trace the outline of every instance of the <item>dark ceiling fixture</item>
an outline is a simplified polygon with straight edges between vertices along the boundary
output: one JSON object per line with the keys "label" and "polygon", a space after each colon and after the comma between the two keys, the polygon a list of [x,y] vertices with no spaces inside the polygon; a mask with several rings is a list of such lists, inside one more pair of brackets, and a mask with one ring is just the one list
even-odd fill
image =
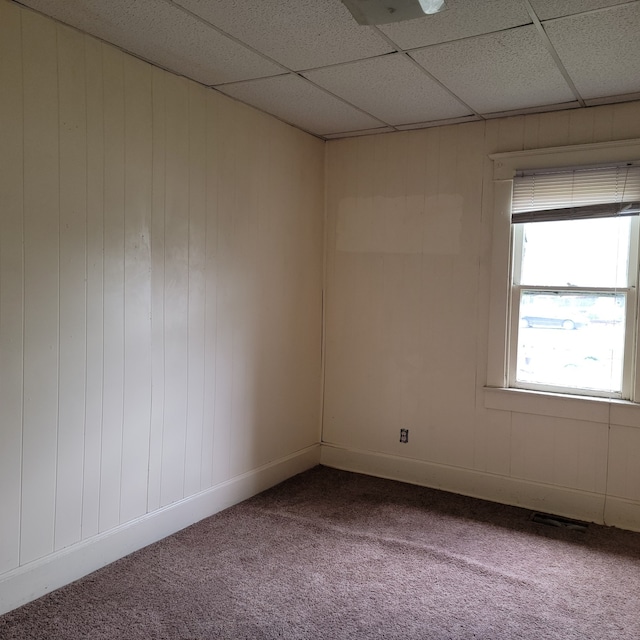
{"label": "dark ceiling fixture", "polygon": [[377,25],[414,19],[439,12],[445,9],[445,0],[342,0],[358,23],[362,25]]}

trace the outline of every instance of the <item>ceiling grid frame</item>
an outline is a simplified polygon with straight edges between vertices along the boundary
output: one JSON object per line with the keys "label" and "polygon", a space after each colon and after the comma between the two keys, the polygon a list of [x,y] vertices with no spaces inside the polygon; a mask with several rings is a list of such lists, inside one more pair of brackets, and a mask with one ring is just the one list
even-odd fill
{"label": "ceiling grid frame", "polygon": [[[576,50],[589,56],[589,29],[598,28],[593,14],[603,14],[603,29],[615,25],[619,15],[640,26],[640,0],[446,0],[447,8],[440,14],[382,26],[357,26],[339,0],[282,0],[272,5],[255,0],[219,0],[213,9],[201,0],[116,0],[107,4],[96,0],[19,0],[21,4],[110,43],[143,60],[192,79],[322,139],[407,130],[500,117],[593,106],[634,100],[640,98],[640,56],[632,52],[620,67],[637,73],[638,81],[627,81],[624,94],[583,95],[563,57]],[[554,78],[546,62],[535,81],[541,83],[539,89],[533,87],[523,103],[508,97],[510,65],[503,66],[504,79],[492,78],[494,85],[504,89],[504,97],[495,94],[490,104],[482,98],[484,72],[473,52],[502,47],[500,34],[527,27],[534,28],[539,41],[553,61]],[[388,56],[397,56],[395,70],[407,69],[391,83],[397,91],[398,115],[392,114],[393,96],[385,95],[384,115],[373,101],[377,91],[384,91],[384,77],[375,75],[392,66]],[[329,43],[307,40],[309,35],[330,33],[334,24],[338,33],[352,35],[354,42]],[[560,51],[554,44],[566,24],[573,40]],[[455,56],[444,70],[429,66],[438,56]],[[143,22],[147,10],[149,33],[126,33]],[[266,28],[246,18],[255,8],[266,21]],[[455,78],[455,70],[466,64],[471,83]],[[592,64],[594,75],[615,74],[617,70]],[[297,64],[301,59],[321,61],[320,67]],[[558,72],[573,99],[559,88]],[[211,20],[205,12],[207,8],[225,19]],[[356,78],[362,87],[358,90],[349,79]],[[553,27],[553,38],[547,33],[546,23]],[[423,84],[417,79],[416,70],[426,79]],[[185,17],[175,23],[176,10]],[[208,67],[213,83],[204,79]],[[411,113],[411,122],[399,113]],[[217,47],[223,55],[210,55]],[[605,40],[605,32],[594,36]]]}

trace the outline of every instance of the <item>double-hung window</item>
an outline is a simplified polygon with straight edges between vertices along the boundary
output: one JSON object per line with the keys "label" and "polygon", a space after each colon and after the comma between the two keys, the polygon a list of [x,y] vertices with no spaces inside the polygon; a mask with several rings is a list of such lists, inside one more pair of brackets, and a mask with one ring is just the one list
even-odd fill
{"label": "double-hung window", "polygon": [[616,164],[517,171],[514,177],[511,204],[511,268],[508,330],[507,387],[523,389],[633,399],[637,325],[638,248],[640,201],[640,165],[632,162]]}

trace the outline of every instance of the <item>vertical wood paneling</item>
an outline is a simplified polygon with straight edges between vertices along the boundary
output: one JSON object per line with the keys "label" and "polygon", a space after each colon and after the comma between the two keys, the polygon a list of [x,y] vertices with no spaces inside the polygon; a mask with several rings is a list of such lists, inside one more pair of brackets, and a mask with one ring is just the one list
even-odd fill
{"label": "vertical wood paneling", "polygon": [[[523,149],[534,149],[538,147],[540,124],[540,117],[537,113],[524,118],[523,137]],[[488,147],[488,149],[493,148],[493,145]]]}
{"label": "vertical wood paneling", "polygon": [[569,145],[591,143],[593,139],[594,111],[590,109],[578,109],[570,112],[569,119]]}
{"label": "vertical wood paneling", "polygon": [[85,71],[83,36],[77,31],[61,26],[57,28],[58,47],[60,170],[60,350],[59,413],[56,490],[55,546],[59,550],[81,539],[86,367],[86,224],[87,185]]}
{"label": "vertical wood paneling", "polygon": [[[265,195],[268,191],[267,184],[273,184],[269,163],[264,161],[274,154],[276,132],[268,122],[254,130],[252,137],[252,171],[256,171],[254,187],[258,200],[255,204],[257,215],[256,231],[258,240],[255,256],[257,261],[256,286],[254,302],[261,310],[259,322],[255,322],[251,330],[255,333],[255,383],[252,388],[256,415],[262,416],[260,426],[252,440],[252,450],[248,456],[269,456],[272,449],[279,448],[278,438],[268,438],[267,434],[274,432],[272,422],[274,414],[272,407],[281,402],[277,390],[281,383],[279,373],[289,369],[284,367],[268,375],[267,368],[273,354],[277,353],[282,363],[288,360],[287,349],[283,349],[279,340],[266,338],[278,336],[274,326],[287,324],[280,319],[287,314],[288,302],[286,297],[288,292],[294,295],[294,290],[283,286],[274,291],[270,284],[274,282],[283,282],[282,271],[288,255],[284,247],[275,248],[272,244],[273,235],[271,229],[285,212],[286,207],[274,211]],[[289,339],[289,349],[295,348],[296,338],[292,330],[288,330]],[[288,384],[292,397],[296,395],[298,381]],[[292,420],[295,413],[295,401],[289,405]],[[280,434],[284,438],[285,424]],[[295,196],[294,189],[289,194]],[[294,167],[296,161],[292,159]]]}
{"label": "vertical wood paneling", "polygon": [[487,410],[482,413],[474,430],[474,468],[483,471],[500,475],[509,476],[511,471],[511,412]]}
{"label": "vertical wood paneling", "polygon": [[218,120],[218,108],[221,98],[213,92],[208,92],[206,96],[206,156],[205,251],[205,271],[206,275],[205,288],[205,342],[204,347],[205,361],[203,421],[203,433],[201,459],[201,490],[211,486],[213,482],[213,472],[216,382],[216,344],[217,322],[217,240],[218,182],[219,169],[218,158],[220,127]]}
{"label": "vertical wood paneling", "polygon": [[[382,365],[393,356],[385,317],[389,310],[387,285],[385,281],[388,258],[384,249],[384,226],[389,215],[393,215],[393,209],[390,205],[391,190],[387,189],[384,177],[392,162],[389,146],[391,142],[387,135],[381,138],[369,137],[360,138],[358,146],[357,188],[359,215],[366,221],[369,212],[375,211],[378,215],[367,224],[371,244],[364,248],[362,255],[357,251],[348,251],[351,265],[355,272],[356,286],[362,290],[361,305],[350,310],[361,318],[365,318],[365,332],[357,342],[358,352],[364,359],[367,374],[366,378],[359,380],[357,388],[360,396],[367,399],[368,413],[360,423],[360,429],[367,429],[367,423],[374,428],[380,448],[384,426],[398,419],[394,385],[389,384],[389,369]],[[351,326],[351,332],[358,334],[358,326]],[[377,347],[371,350],[371,343]],[[394,202],[398,194],[393,194]],[[402,164],[404,159],[397,158]]]}
{"label": "vertical wood paneling", "polygon": [[337,405],[340,396],[336,392],[341,383],[340,372],[345,372],[342,359],[344,355],[338,343],[344,326],[342,319],[346,307],[341,304],[339,282],[336,275],[338,268],[337,249],[338,221],[341,211],[341,198],[345,191],[344,185],[350,176],[346,168],[348,150],[353,150],[352,143],[345,141],[337,141],[327,146],[326,156],[326,201],[327,211],[325,231],[325,281],[324,286],[325,364],[331,359],[333,363],[333,375],[325,375],[323,387],[322,436],[328,442],[335,441],[336,435],[333,425],[340,425],[342,418],[328,411],[327,399],[333,397],[336,413],[342,408]]}
{"label": "vertical wood paneling", "polygon": [[152,67],[105,44],[12,3],[0,0],[0,128],[3,144],[0,150],[0,343],[2,428],[0,432],[0,573],[72,545],[257,466],[317,442],[322,221],[323,143],[184,79]]}
{"label": "vertical wood paneling", "polygon": [[421,242],[422,258],[420,280],[420,296],[422,328],[417,338],[422,353],[423,365],[422,379],[425,390],[419,405],[420,416],[424,424],[419,427],[424,431],[420,451],[429,451],[436,436],[433,422],[437,417],[428,412],[428,420],[424,417],[437,395],[437,384],[440,376],[435,368],[427,366],[426,363],[438,361],[439,344],[431,338],[441,330],[437,323],[441,317],[437,312],[437,303],[435,299],[437,280],[427,275],[435,272],[433,262],[428,255],[432,250],[437,251],[438,242],[433,239],[433,221],[437,219],[439,212],[438,199],[439,163],[442,141],[442,128],[435,128],[427,130],[425,139],[426,161],[426,169],[424,179],[425,208]]}
{"label": "vertical wood paneling", "polygon": [[605,491],[606,475],[606,453],[607,427],[603,424],[525,414],[514,413],[512,420],[512,459],[511,474],[516,477],[548,484],[601,493]]}
{"label": "vertical wood paneling", "polygon": [[613,111],[612,125],[613,129],[612,134],[613,139],[629,139],[640,138],[640,119],[638,113],[638,102],[624,103],[613,105],[609,108]]}
{"label": "vertical wood paneling", "polygon": [[[406,297],[409,290],[419,282],[419,276],[414,282],[408,267],[413,257],[404,245],[406,240],[398,238],[400,245],[398,255],[391,253],[381,256],[380,280],[375,288],[376,306],[382,310],[377,328],[383,349],[383,353],[376,366],[383,374],[378,381],[380,392],[387,388],[392,405],[390,420],[397,423],[401,421],[403,413],[402,393],[404,375],[408,365],[405,360],[404,343],[406,336],[403,326],[407,320],[410,310],[409,306],[414,296]],[[372,191],[383,204],[381,212],[384,217],[382,228],[378,230],[380,237],[393,238],[407,228],[411,228],[413,220],[407,217],[406,202],[407,172],[409,162],[413,159],[406,154],[396,162],[391,161],[390,154],[385,151],[383,163],[386,179],[379,183],[382,187],[378,189],[372,184]],[[402,133],[397,139],[402,143],[406,143],[408,136]],[[390,141],[391,136],[385,136],[381,140]]]}
{"label": "vertical wood paneling", "polygon": [[87,132],[87,274],[86,342],[87,348],[84,468],[82,510],[82,537],[87,538],[99,532],[102,427],[103,419],[104,299],[103,283],[104,271],[104,165],[103,50],[101,42],[85,37]]}
{"label": "vertical wood paneling", "polygon": [[610,444],[607,487],[610,494],[619,497],[629,500],[640,501],[640,466],[638,462],[640,454],[640,429],[635,428],[612,425],[610,433]]}
{"label": "vertical wood paneling", "polygon": [[[494,235],[492,166],[485,154],[636,136],[638,105],[618,105],[605,108],[538,114],[418,132],[328,143],[327,203],[328,207],[327,256],[326,372],[323,440],[360,449],[407,456],[596,493],[605,493],[606,431],[602,425],[538,416],[516,416],[513,431],[511,413],[484,410],[481,391],[486,375],[488,319],[493,302],[489,299],[492,242],[508,240]],[[410,244],[397,242],[421,196],[425,203],[420,276],[412,276],[410,255],[402,255]],[[395,444],[400,422],[413,422],[409,448]],[[460,213],[459,237],[447,236],[447,222]],[[409,295],[420,298],[420,322],[413,322]],[[412,174],[421,163],[425,164],[423,180]],[[418,369],[413,386],[411,365]],[[620,475],[614,481],[623,487]]]}
{"label": "vertical wood paneling", "polygon": [[[478,240],[479,255],[477,284],[478,288],[478,304],[477,308],[478,336],[488,336],[489,332],[491,308],[491,282],[492,268],[491,253],[493,242],[497,241],[493,234],[495,217],[493,210],[494,193],[492,180],[493,172],[493,164],[487,156],[482,159],[482,194],[479,200],[480,212],[481,225]],[[479,338],[477,344],[476,379],[477,383],[476,392],[476,402],[478,406],[483,406],[479,396],[487,382],[487,362],[490,345],[490,339],[483,340]],[[498,127],[493,123],[487,123],[484,128],[484,153],[490,152],[497,144]],[[524,145],[526,149],[526,133]]]}
{"label": "vertical wood paneling", "polygon": [[257,282],[257,230],[258,226],[257,205],[257,178],[256,155],[252,144],[256,141],[256,119],[248,117],[249,109],[243,106],[234,113],[237,126],[234,143],[238,154],[243,160],[236,177],[233,226],[233,249],[232,260],[234,275],[232,293],[233,332],[232,409],[230,460],[230,474],[234,476],[249,471],[258,456],[259,438],[256,417],[256,381],[254,375],[258,353],[257,349],[255,324],[258,310],[253,304],[258,291]]}
{"label": "vertical wood paneling", "polygon": [[164,417],[165,363],[164,340],[165,268],[165,197],[166,193],[165,180],[165,138],[166,130],[164,81],[167,74],[157,68],[152,68],[152,125],[153,129],[152,154],[151,271],[151,344],[152,348],[151,369],[152,393],[149,456],[148,501],[147,510],[152,511],[160,506]]}
{"label": "vertical wood paneling", "polygon": [[428,142],[427,132],[422,132],[420,136],[407,136],[408,150],[408,161],[405,169],[406,173],[405,207],[408,220],[416,220],[419,230],[420,254],[407,257],[402,278],[407,312],[401,327],[399,336],[402,341],[402,366],[399,373],[402,383],[401,390],[399,423],[417,433],[417,426],[421,424],[421,412],[424,363],[423,354],[416,353],[415,344],[424,344],[424,329],[421,315],[422,303],[421,297],[413,292],[419,291],[421,286],[423,260],[422,251],[422,233],[425,229],[426,197],[424,190],[424,182],[427,175],[427,155],[424,151]]}
{"label": "vertical wood paneling", "polygon": [[557,485],[573,487],[596,493],[604,493],[606,489],[606,455],[608,434],[606,425],[587,422],[571,421],[556,421],[554,425],[554,435],[553,450],[555,454],[553,483]]}
{"label": "vertical wood paneling", "polygon": [[58,413],[59,335],[59,191],[58,98],[56,24],[31,12],[24,12],[22,17],[24,90],[24,311],[24,412],[21,527],[21,563],[32,561],[53,551],[56,485],[56,464]]}
{"label": "vertical wood paneling", "polygon": [[[411,145],[412,135],[403,134],[397,138],[401,144],[407,145],[407,152],[401,162],[395,163],[386,156],[384,173],[391,179],[383,181],[384,186],[382,200],[385,204],[386,229],[382,233],[392,239],[397,233],[393,227],[397,227],[404,239],[396,238],[403,250],[399,255],[392,253],[384,256],[384,272],[382,286],[382,294],[387,301],[381,333],[386,334],[387,348],[392,359],[380,363],[386,371],[387,380],[382,383],[391,389],[395,408],[392,420],[406,428],[415,427],[416,398],[411,391],[415,389],[421,362],[415,356],[414,348],[416,337],[421,335],[420,326],[421,299],[413,293],[419,289],[422,269],[422,250],[406,243],[415,228],[417,240],[420,228],[425,229],[424,210],[409,208],[409,198],[418,186],[416,181],[424,177],[425,164],[420,151]],[[393,137],[385,136],[386,141],[391,142]]]}
{"label": "vertical wood paneling", "polygon": [[0,139],[3,147],[0,151],[0,271],[0,410],[1,414],[0,443],[0,566],[0,574],[19,565],[22,439],[23,381],[23,170],[23,91],[21,25],[20,11],[16,5],[1,2],[0,7],[0,118]]}
{"label": "vertical wood paneling", "polygon": [[124,299],[124,399],[120,520],[126,522],[145,513],[147,508],[147,495],[151,406],[151,286],[150,282],[151,260],[150,244],[151,240],[152,148],[152,121],[151,66],[128,56],[124,64],[125,120],[125,160]]}
{"label": "vertical wood paneling", "polygon": [[425,444],[433,459],[443,463],[451,463],[455,454],[450,441],[455,438],[441,399],[446,396],[450,387],[447,373],[456,361],[451,353],[454,337],[451,328],[455,316],[449,292],[455,288],[455,256],[460,251],[458,234],[447,232],[456,228],[450,221],[451,216],[457,217],[460,225],[459,199],[452,181],[452,174],[456,173],[458,143],[455,137],[455,128],[443,127],[438,135],[437,150],[433,149],[429,164],[434,176],[429,186],[430,192],[425,221],[425,241],[423,245],[423,268],[421,276],[422,312],[427,327],[424,337],[425,363],[440,362],[444,369],[425,366],[428,372],[429,397],[422,407],[426,431]]}
{"label": "vertical wood paneling", "polygon": [[232,375],[234,363],[233,356],[233,329],[234,321],[232,313],[234,279],[235,275],[232,262],[233,240],[233,224],[235,200],[235,190],[237,186],[237,163],[235,137],[237,126],[234,116],[234,109],[230,100],[220,100],[218,113],[219,121],[219,162],[218,199],[217,273],[218,277],[216,315],[216,331],[214,453],[212,479],[214,485],[229,478],[231,428],[232,420]]}
{"label": "vertical wood paneling", "polygon": [[189,207],[188,211],[189,221],[188,256],[189,275],[188,286],[188,322],[189,326],[188,343],[188,392],[187,425],[185,451],[186,458],[184,488],[185,495],[191,495],[200,491],[203,436],[204,384],[205,374],[205,306],[206,282],[206,90],[194,83],[188,84],[189,152]]}
{"label": "vertical wood paneling", "polygon": [[[250,132],[251,209],[255,212],[247,223],[247,241],[251,255],[249,296],[243,304],[249,317],[246,354],[245,397],[253,400],[243,415],[246,441],[251,445],[244,450],[244,461],[238,467],[262,464],[278,457],[289,446],[301,448],[317,437],[317,427],[313,427],[320,378],[321,302],[320,291],[322,255],[322,182],[323,166],[315,152],[315,143],[288,127],[262,116],[245,126]],[[247,108],[247,116],[254,116]]]}
{"label": "vertical wood paneling", "polygon": [[[433,390],[438,398],[433,401],[435,419],[433,425],[434,441],[439,461],[464,467],[472,466],[473,440],[470,428],[470,406],[475,388],[475,372],[468,368],[460,369],[460,363],[472,359],[476,353],[473,329],[465,322],[474,312],[476,294],[473,274],[466,270],[468,256],[476,253],[473,209],[465,209],[464,205],[469,177],[478,169],[479,159],[469,138],[462,127],[445,127],[441,135],[438,163],[438,180],[439,208],[447,214],[446,223],[440,225],[443,244],[447,253],[436,261],[437,270],[432,277],[432,298],[424,301],[431,306],[431,316],[438,314],[438,329],[427,337],[436,347],[435,358],[428,362],[438,362],[438,380],[434,382]],[[461,170],[463,154],[476,158],[475,167],[467,166],[465,171]],[[505,122],[509,131],[521,132],[521,123],[515,118]],[[449,383],[456,378],[456,390]],[[453,290],[458,294],[451,296]]]}
{"label": "vertical wood paneling", "polygon": [[[324,159],[317,157],[314,140],[306,139],[296,155],[291,154],[297,176],[295,180],[295,200],[293,209],[288,212],[291,228],[285,260],[281,267],[290,280],[283,288],[285,299],[282,314],[290,319],[292,340],[290,348],[291,366],[283,371],[282,389],[290,389],[294,400],[289,406],[292,415],[286,415],[282,429],[275,423],[271,429],[263,432],[262,439],[270,459],[277,457],[285,449],[295,443],[297,449],[303,448],[308,441],[321,438],[319,422],[315,427],[321,382],[322,310],[322,270],[324,243],[323,215],[324,187]],[[268,172],[264,168],[269,164],[269,144],[264,144],[261,159],[261,202],[266,201],[270,189]],[[261,388],[266,388],[265,381],[269,375],[271,359],[265,359],[263,348],[262,367],[259,372]],[[283,125],[275,125],[270,137],[280,137]],[[291,137],[301,137],[298,132],[290,130]],[[260,286],[263,291],[268,290],[268,281]],[[266,341],[263,333],[259,341],[260,346]],[[291,149],[297,147],[292,141],[287,141]],[[289,264],[301,265],[292,271]],[[263,245],[262,232],[258,244]],[[282,407],[276,407],[281,414]],[[267,212],[263,206],[263,216]]]}
{"label": "vertical wood paneling", "polygon": [[524,149],[524,137],[527,130],[524,117],[517,117],[498,120],[498,145],[496,151],[501,152],[518,151]]}
{"label": "vertical wood paneling", "polygon": [[525,119],[522,115],[515,117],[511,117],[499,120],[498,146],[497,151],[501,152],[522,150],[524,146]]}
{"label": "vertical wood paneling", "polygon": [[[361,323],[368,320],[364,285],[359,280],[359,270],[354,262],[357,257],[346,251],[350,242],[351,215],[360,221],[360,214],[361,150],[360,140],[339,141],[329,148],[337,149],[329,164],[328,184],[329,188],[329,198],[336,204],[328,219],[327,236],[329,240],[327,274],[327,316],[326,361],[328,366],[325,387],[325,413],[323,437],[327,442],[339,442],[347,445],[362,441],[362,428],[368,417],[367,410],[371,403],[364,394],[368,392],[367,376],[370,368],[363,364],[363,357],[367,355],[365,329]],[[350,425],[348,430],[344,428],[345,423]],[[349,395],[352,401],[345,401]]]}
{"label": "vertical wood paneling", "polygon": [[[484,247],[482,241],[483,222],[481,209],[484,188],[485,136],[484,127],[475,123],[468,123],[459,128],[457,172],[465,178],[460,184],[460,192],[462,197],[461,210],[462,223],[460,233],[461,254],[458,263],[459,306],[455,307],[460,318],[460,326],[463,336],[460,347],[463,358],[479,360],[481,349],[485,348],[487,331],[484,324],[485,316],[480,316],[479,309],[482,303],[479,286],[481,257]],[[469,393],[467,402],[460,407],[463,412],[459,419],[467,425],[464,438],[471,443],[473,439],[473,426],[476,405],[477,375],[477,367],[468,367],[460,378],[460,385]],[[465,463],[473,464],[468,458]]]}
{"label": "vertical wood paneling", "polygon": [[120,521],[124,386],[124,279],[125,275],[124,248],[125,169],[124,54],[105,45],[103,49],[104,140],[104,264],[104,380],[100,501],[100,532],[118,525]]}
{"label": "vertical wood paneling", "polygon": [[613,139],[613,110],[611,106],[602,106],[600,107],[594,107],[594,142],[605,142]]}
{"label": "vertical wood paneling", "polygon": [[544,113],[539,115],[539,131],[538,146],[543,147],[564,146],[569,144],[570,116],[568,111],[561,111],[557,112]]}
{"label": "vertical wood paneling", "polygon": [[167,75],[165,81],[166,136],[165,171],[165,294],[164,321],[165,325],[164,420],[161,491],[161,504],[165,505],[180,499],[184,496],[184,481],[188,380],[188,266],[189,156],[188,83],[185,79]]}

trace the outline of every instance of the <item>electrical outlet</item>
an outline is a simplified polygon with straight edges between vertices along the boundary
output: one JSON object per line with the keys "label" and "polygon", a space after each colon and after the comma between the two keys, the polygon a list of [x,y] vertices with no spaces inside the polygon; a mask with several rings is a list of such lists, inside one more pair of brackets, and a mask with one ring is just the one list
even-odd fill
{"label": "electrical outlet", "polygon": [[402,429],[401,427],[400,432],[400,442],[403,443],[408,443],[408,438],[409,430],[407,429]]}

